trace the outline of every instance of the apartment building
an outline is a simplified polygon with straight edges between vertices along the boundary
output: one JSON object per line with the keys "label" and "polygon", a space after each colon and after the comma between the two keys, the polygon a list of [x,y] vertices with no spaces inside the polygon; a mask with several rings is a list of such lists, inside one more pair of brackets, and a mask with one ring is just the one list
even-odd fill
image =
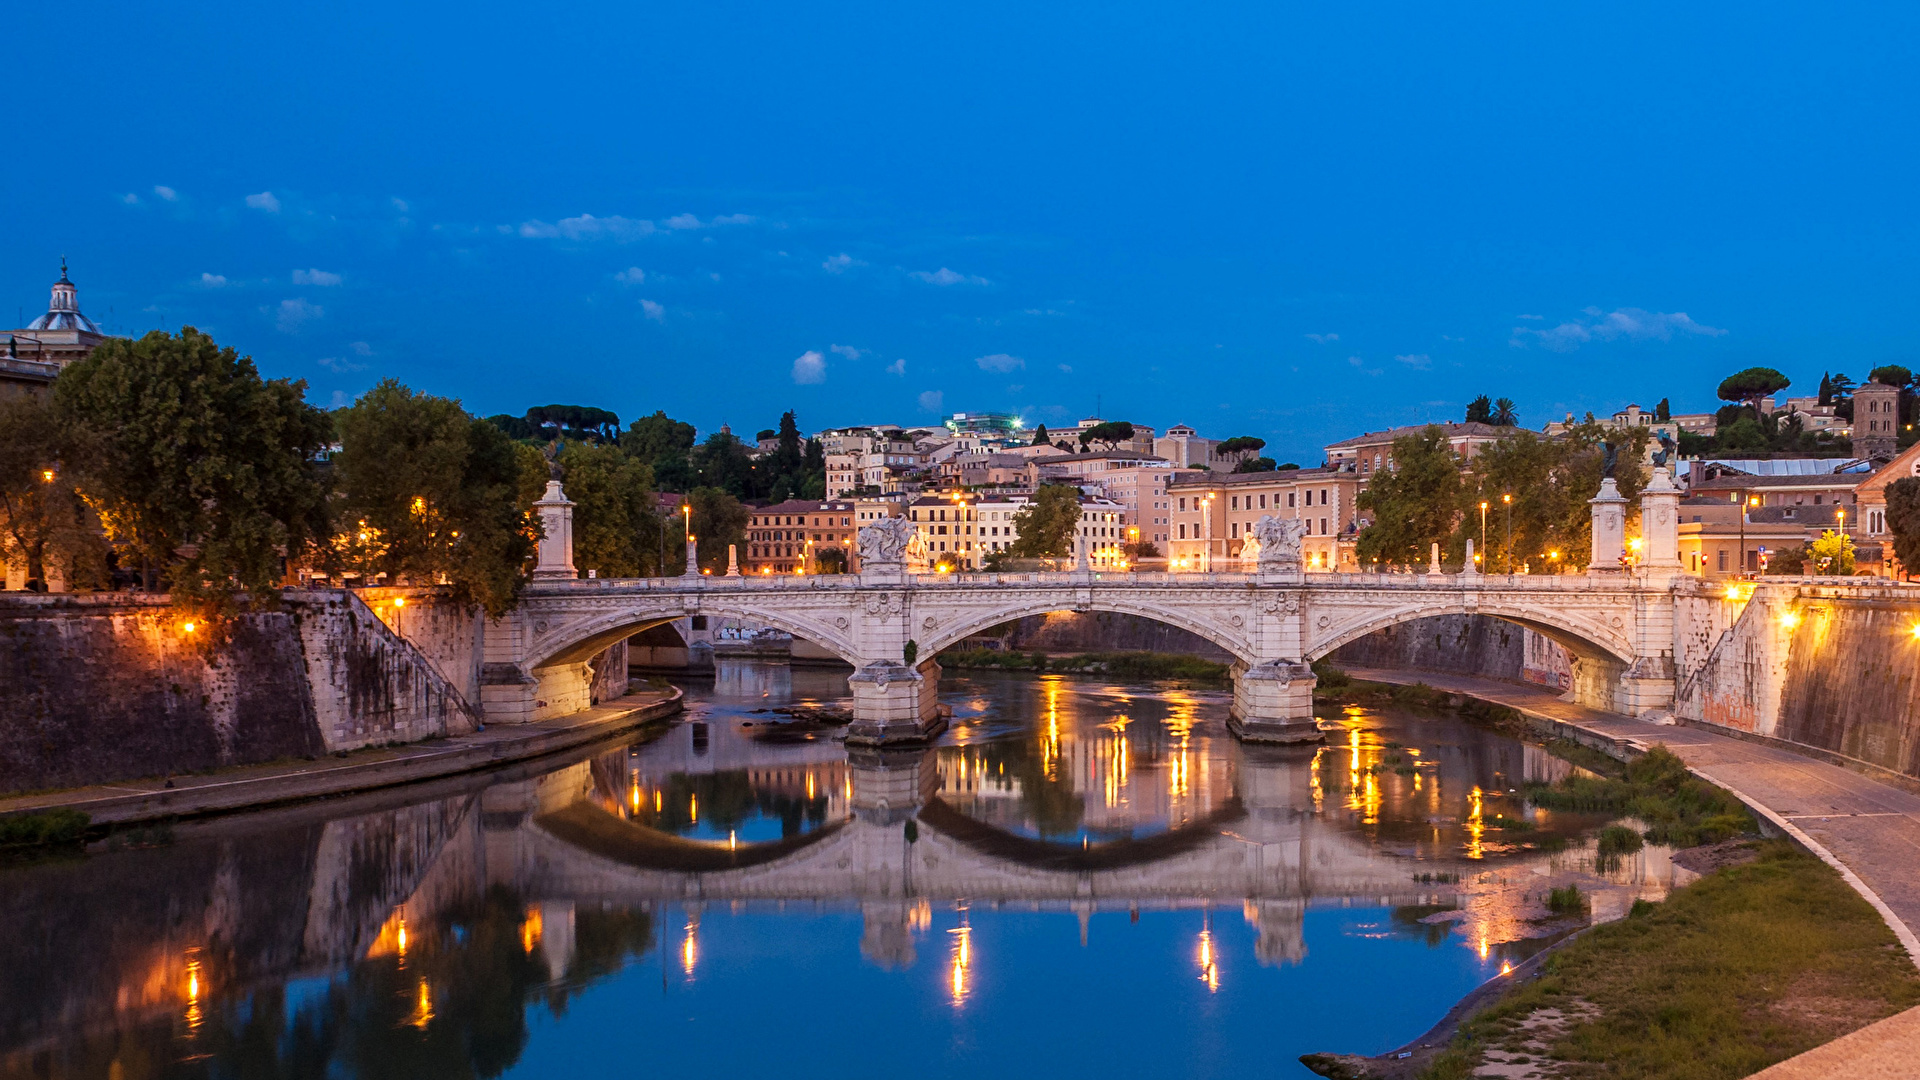
{"label": "apartment building", "polygon": [[856,503],[840,500],[791,500],[765,507],[752,508],[747,529],[747,549],[741,560],[741,572],[751,574],[812,573],[837,566],[850,573],[858,570]]}
{"label": "apartment building", "polygon": [[1514,433],[1514,428],[1472,422],[1468,423],[1443,423],[1414,425],[1367,433],[1330,444],[1325,447],[1326,465],[1337,468],[1348,468],[1364,477],[1382,469],[1392,468],[1392,444],[1399,438],[1421,434],[1429,427],[1439,428],[1456,457],[1463,464],[1472,461],[1482,448]]}
{"label": "apartment building", "polygon": [[[1032,500],[1027,494],[978,496],[927,496],[914,500],[906,510],[936,567],[943,564],[956,571],[981,569],[990,553],[1006,550],[1019,538],[1017,516]],[[1128,541],[1123,506],[1104,497],[1082,497],[1078,536],[1086,546],[1090,564],[1096,567],[1117,566],[1125,562],[1124,546]]]}
{"label": "apartment building", "polygon": [[1358,571],[1354,549],[1355,534],[1369,522],[1356,508],[1357,497],[1366,478],[1352,468],[1323,468],[1224,474],[1180,472],[1167,484],[1172,534],[1166,546],[1171,570],[1236,569],[1244,539],[1252,533],[1252,525],[1263,516],[1305,520],[1308,530],[1302,544],[1302,559],[1309,570]]}

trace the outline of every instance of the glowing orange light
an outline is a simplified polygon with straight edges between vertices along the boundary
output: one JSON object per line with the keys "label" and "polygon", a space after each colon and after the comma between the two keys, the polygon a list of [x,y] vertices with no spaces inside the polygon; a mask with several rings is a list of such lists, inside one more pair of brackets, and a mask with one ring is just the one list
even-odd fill
{"label": "glowing orange light", "polygon": [[184,633],[191,634],[195,633],[197,629],[197,625],[193,620],[188,620],[182,623],[182,629]]}
{"label": "glowing orange light", "polygon": [[396,597],[393,601],[394,607],[401,608],[405,606],[406,602],[404,597]]}
{"label": "glowing orange light", "polygon": [[56,473],[51,469],[42,471],[41,476],[43,482],[50,483],[54,481]]}

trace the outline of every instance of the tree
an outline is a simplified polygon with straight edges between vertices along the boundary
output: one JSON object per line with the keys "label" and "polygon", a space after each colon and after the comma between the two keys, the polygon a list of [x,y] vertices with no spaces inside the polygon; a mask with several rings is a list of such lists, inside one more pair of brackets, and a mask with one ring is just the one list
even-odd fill
{"label": "tree", "polygon": [[692,509],[692,526],[697,548],[697,560],[701,567],[716,574],[724,573],[727,566],[729,544],[742,549],[745,544],[745,529],[751,512],[728,491],[711,486],[695,488],[688,496]]}
{"label": "tree", "polygon": [[1357,500],[1359,508],[1373,512],[1373,523],[1359,533],[1356,555],[1363,566],[1375,560],[1391,565],[1425,565],[1431,542],[1448,540],[1459,512],[1460,477],[1458,464],[1442,429],[1432,424],[1419,433],[1398,438],[1393,445],[1391,467],[1377,472]]}
{"label": "tree", "polygon": [[1907,367],[1899,365],[1883,365],[1872,370],[1869,375],[1870,381],[1905,389],[1913,385],[1913,374]]}
{"label": "tree", "polygon": [[1743,403],[1757,410],[1762,399],[1769,397],[1790,385],[1790,380],[1776,369],[1763,367],[1752,367],[1729,376],[1720,383],[1716,395],[1723,400]]}
{"label": "tree", "polygon": [[1663,397],[1655,407],[1655,421],[1659,423],[1671,422],[1671,411],[1669,399]]}
{"label": "tree", "polygon": [[661,458],[676,454],[684,456],[693,449],[696,439],[696,431],[692,424],[671,419],[661,410],[635,421],[621,437],[621,447],[643,463],[657,466]]}
{"label": "tree", "polygon": [[1238,455],[1253,456],[1266,445],[1265,440],[1255,436],[1243,435],[1229,438],[1221,441],[1214,448],[1215,455],[1219,457],[1230,457]]}
{"label": "tree", "polygon": [[0,402],[0,548],[4,548],[7,562],[23,569],[29,582],[47,583],[50,577],[63,581],[71,588],[102,588],[108,586],[107,546],[101,537],[99,521],[74,484],[77,469],[66,469],[64,459],[81,457],[72,450],[74,440],[81,437],[44,396],[34,395]]}
{"label": "tree", "polygon": [[1079,442],[1083,451],[1092,443],[1104,443],[1109,450],[1122,443],[1130,441],[1134,438],[1135,430],[1132,424],[1126,421],[1108,421],[1080,431]]}
{"label": "tree", "polygon": [[1493,409],[1489,422],[1496,426],[1512,427],[1518,425],[1517,408],[1515,402],[1509,398],[1503,397],[1493,402]]}
{"label": "tree", "polygon": [[[1601,485],[1605,441],[1617,443],[1616,481],[1628,500],[1635,498],[1647,479],[1641,461],[1649,431],[1643,427],[1625,431],[1586,421],[1553,438],[1522,430],[1481,448],[1463,481],[1457,530],[1448,543],[1449,554],[1464,557],[1465,540],[1471,536],[1484,551],[1483,567],[1490,571],[1505,570],[1510,553],[1514,568],[1526,564],[1537,570],[1577,570],[1586,566],[1591,550],[1591,499]],[[1480,545],[1479,504],[1484,501],[1489,507],[1485,545]],[[1511,496],[1512,538],[1509,552],[1507,528],[1507,496]]]}
{"label": "tree", "polygon": [[1855,551],[1851,536],[1827,529],[1820,537],[1808,543],[1806,563],[1817,575],[1851,576],[1855,569]]}
{"label": "tree", "polygon": [[815,569],[818,574],[842,574],[847,572],[847,552],[839,547],[824,547],[817,551],[815,557]]}
{"label": "tree", "polygon": [[534,440],[540,437],[540,430],[525,418],[502,414],[487,417],[488,422],[499,428],[511,438],[518,440]]}
{"label": "tree", "polygon": [[540,437],[551,441],[565,438],[598,443],[616,441],[621,435],[619,417],[613,412],[588,406],[554,404],[530,408],[525,415],[526,422],[540,433]]}
{"label": "tree", "polygon": [[809,438],[803,456],[800,496],[805,499],[816,500],[825,499],[826,467],[823,444],[816,438]]}
{"label": "tree", "polygon": [[1831,373],[1823,372],[1818,391],[1817,405],[1823,407],[1833,405],[1833,390]]}
{"label": "tree", "polygon": [[1030,444],[1035,446],[1048,445],[1050,441],[1050,437],[1045,424],[1041,424],[1036,427],[1033,438]]}
{"label": "tree", "polygon": [[1492,420],[1492,401],[1488,395],[1482,394],[1473,399],[1466,408],[1464,420],[1469,423],[1477,422],[1491,424]]}
{"label": "tree", "polygon": [[662,571],[666,527],[655,507],[652,468],[613,445],[568,443],[558,456],[567,497],[576,504],[573,514],[574,562],[580,570],[595,570],[602,577],[658,576]]}
{"label": "tree", "polygon": [[1242,460],[1238,463],[1233,471],[1237,473],[1248,473],[1274,471],[1277,467],[1273,459],[1269,457],[1250,457]]}
{"label": "tree", "polygon": [[1040,487],[1030,502],[1015,513],[1013,521],[1017,539],[1003,551],[1009,558],[1055,558],[1072,556],[1081,517],[1081,494],[1077,487],[1049,483]]}
{"label": "tree", "polygon": [[1920,567],[1920,478],[1909,477],[1894,481],[1886,488],[1886,526],[1892,537],[1893,552],[1902,567],[1903,574],[1910,576]]}
{"label": "tree", "polygon": [[698,486],[716,488],[726,491],[737,499],[752,497],[755,493],[755,480],[752,460],[740,440],[725,431],[712,434],[693,452],[691,464],[698,479]]}
{"label": "tree", "polygon": [[177,604],[219,615],[234,609],[236,592],[247,591],[261,607],[275,604],[287,561],[303,559],[327,534],[326,493],[318,458],[333,433],[328,416],[303,400],[304,382],[261,379],[252,361],[188,326],[177,336],[154,330],[138,340],[111,338],[62,372],[54,387],[55,407],[88,433],[83,488],[124,561],[162,571]]}
{"label": "tree", "polygon": [[545,460],[489,422],[468,416],[457,401],[418,393],[388,378],[336,415],[341,447],[332,460],[346,529],[337,545],[337,557],[349,570],[428,581],[446,580],[457,599],[496,617],[511,609],[528,575],[538,533],[527,511],[531,496],[545,487]]}

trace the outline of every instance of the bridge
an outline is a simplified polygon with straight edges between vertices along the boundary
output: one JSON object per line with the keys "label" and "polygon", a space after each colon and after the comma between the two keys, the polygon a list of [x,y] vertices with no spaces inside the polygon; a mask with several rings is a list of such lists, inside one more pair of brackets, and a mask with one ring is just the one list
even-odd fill
{"label": "bridge", "polygon": [[1092,570],[1081,550],[1078,570],[1041,573],[930,573],[910,524],[897,518],[861,529],[859,574],[764,577],[702,575],[694,565],[691,542],[684,576],[636,579],[580,579],[571,559],[571,504],[556,480],[537,505],[545,527],[538,568],[516,611],[486,628],[482,705],[490,722],[525,722],[573,712],[590,705],[590,659],[609,645],[653,625],[692,615],[727,617],[773,626],[824,647],[853,666],[851,744],[914,744],[938,735],[938,653],[969,636],[1016,618],[1055,611],[1116,612],[1159,621],[1199,635],[1233,656],[1233,730],[1247,741],[1285,743],[1319,738],[1312,714],[1313,661],[1375,630],[1435,615],[1481,614],[1531,628],[1564,646],[1573,660],[1573,699],[1593,706],[1640,716],[1672,708],[1677,682],[1696,668],[1731,618],[1716,592],[1683,572],[1678,548],[1679,491],[1662,468],[1639,499],[1641,530],[1637,563],[1626,560],[1628,504],[1608,478],[1592,503],[1592,570],[1578,575],[1489,575],[1476,572],[1470,550],[1462,573],[1441,573],[1437,544],[1426,573],[1337,573],[1309,571],[1300,560],[1300,522],[1263,517],[1233,572],[1135,573]]}

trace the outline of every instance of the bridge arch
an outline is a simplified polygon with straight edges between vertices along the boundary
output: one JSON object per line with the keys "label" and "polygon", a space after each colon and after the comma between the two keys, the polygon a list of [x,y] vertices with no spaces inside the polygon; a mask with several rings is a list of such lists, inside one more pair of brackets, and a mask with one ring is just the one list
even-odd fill
{"label": "bridge arch", "polygon": [[693,615],[727,618],[773,627],[826,648],[856,667],[861,661],[849,638],[840,628],[771,607],[743,603],[725,602],[716,604],[704,603],[695,611],[680,605],[642,604],[615,609],[554,627],[550,632],[537,638],[524,666],[529,670],[585,661],[619,640],[658,625]]}
{"label": "bridge arch", "polygon": [[1106,612],[1143,618],[1189,632],[1208,641],[1250,666],[1261,661],[1244,630],[1218,624],[1208,619],[1156,604],[1119,600],[1096,592],[1089,603],[1062,602],[1062,597],[1023,599],[979,612],[967,612],[942,621],[921,645],[922,655],[934,655],[973,635],[1013,620],[1057,611]]}
{"label": "bridge arch", "polygon": [[1551,610],[1531,603],[1511,603],[1484,597],[1471,611],[1457,603],[1405,604],[1389,609],[1353,613],[1359,617],[1331,624],[1324,630],[1310,628],[1305,660],[1317,660],[1354,641],[1374,632],[1429,618],[1454,615],[1482,615],[1533,630],[1562,646],[1572,655],[1625,665],[1633,663],[1633,645],[1623,628],[1594,624],[1581,613]]}

